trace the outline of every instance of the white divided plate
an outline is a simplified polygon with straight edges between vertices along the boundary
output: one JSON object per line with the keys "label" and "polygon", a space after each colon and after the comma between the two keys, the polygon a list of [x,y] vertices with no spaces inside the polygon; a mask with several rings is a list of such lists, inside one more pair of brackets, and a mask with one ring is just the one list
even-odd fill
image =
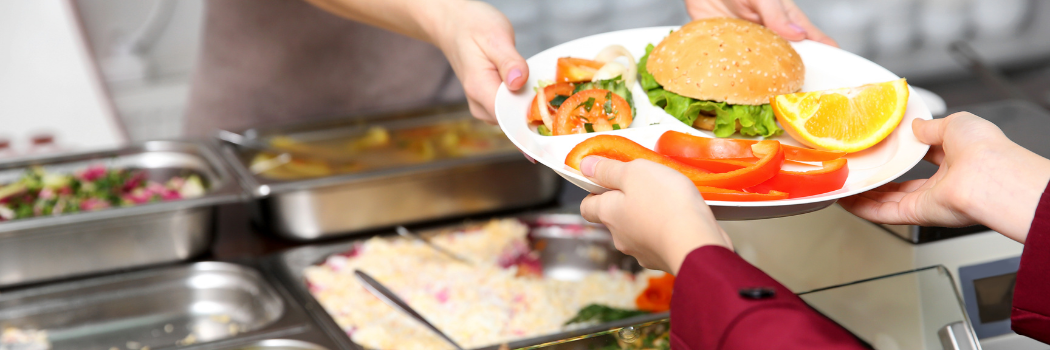
{"label": "white divided plate", "polygon": [[[624,45],[636,58],[641,58],[648,43],[657,44],[675,27],[653,27],[610,32],[574,40],[543,51],[527,60],[530,70],[529,80],[521,91],[512,92],[501,84],[496,97],[495,110],[499,124],[510,140],[526,154],[578,186],[593,193],[601,193],[607,191],[564,164],[565,157],[572,148],[584,139],[600,134],[613,134],[623,136],[651,149],[664,132],[673,130],[706,137],[714,137],[709,132],[698,130],[684,124],[649,102],[643,89],[637,83],[632,88],[637,113],[631,127],[620,130],[575,135],[553,136],[540,136],[526,121],[527,111],[535,95],[534,88],[539,80],[554,80],[558,57],[592,58],[606,46],[615,44]],[[833,204],[837,199],[867,191],[898,178],[913,167],[922,159],[929,147],[917,140],[912,131],[912,120],[917,119],[931,119],[931,113],[918,95],[911,91],[905,116],[896,130],[886,139],[870,149],[848,155],[849,176],[843,188],[829,193],[786,200],[752,202],[708,201],[716,217],[721,220],[747,220],[787,216],[818,210]],[[805,83],[801,91],[810,91],[855,86],[898,79],[896,75],[876,64],[846,51],[811,41],[791,43],[802,58],[806,68]],[[786,144],[801,145],[787,134],[773,138]]]}

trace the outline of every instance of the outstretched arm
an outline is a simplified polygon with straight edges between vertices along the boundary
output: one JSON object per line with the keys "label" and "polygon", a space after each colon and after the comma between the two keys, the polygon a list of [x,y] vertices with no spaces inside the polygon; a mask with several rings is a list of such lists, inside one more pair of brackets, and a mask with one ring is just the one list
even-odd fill
{"label": "outstretched arm", "polygon": [[306,0],[314,5],[334,14],[431,43],[443,51],[463,85],[473,114],[480,119],[495,123],[494,105],[496,92],[500,84],[505,82],[510,89],[515,91],[521,89],[527,80],[529,72],[526,62],[515,49],[514,31],[506,17],[492,6],[480,1],[462,0]]}
{"label": "outstretched arm", "polygon": [[919,140],[932,146],[925,159],[941,167],[931,178],[888,184],[869,192],[840,200],[843,207],[858,216],[879,223],[939,226],[961,226],[982,224],[1025,245],[1017,275],[1012,306],[1011,327],[1018,333],[1050,344],[1050,301],[1045,297],[1050,290],[1050,205],[1050,194],[1047,187],[1050,180],[1050,161],[1012,142],[994,124],[968,113],[956,113],[946,118],[930,121],[916,120],[912,128]]}
{"label": "outstretched arm", "polygon": [[581,205],[581,214],[590,221],[603,223],[611,230],[616,248],[636,257],[643,266],[667,271],[676,275],[671,305],[671,341],[674,349],[763,349],[775,344],[777,349],[833,349],[844,350],[867,349],[843,328],[812,309],[785,287],[732,252],[730,240],[719,226],[694,184],[683,175],[667,167],[643,159],[627,163],[592,156],[584,159],[580,167],[583,174],[612,191],[587,197]]}
{"label": "outstretched arm", "polygon": [[1042,191],[1050,180],[1050,161],[1010,141],[997,126],[970,113],[961,112],[933,121],[916,120],[912,126],[918,140],[932,146],[925,159],[941,167],[931,178],[898,183],[890,183],[868,192],[839,200],[840,204],[855,215],[878,223],[957,227],[982,224],[1021,243],[1025,243]]}

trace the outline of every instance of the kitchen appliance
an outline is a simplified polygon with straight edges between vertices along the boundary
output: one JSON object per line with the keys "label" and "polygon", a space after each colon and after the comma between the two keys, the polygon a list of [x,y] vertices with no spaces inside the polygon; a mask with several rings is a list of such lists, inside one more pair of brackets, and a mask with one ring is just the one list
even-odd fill
{"label": "kitchen appliance", "polygon": [[[228,145],[223,153],[237,171],[244,185],[254,198],[257,220],[277,234],[289,239],[306,241],[380,228],[504,209],[520,208],[550,202],[556,197],[560,183],[556,175],[545,167],[530,163],[513,147],[459,157],[439,159],[391,167],[332,173],[326,176],[284,180],[253,173],[252,161],[261,151]],[[448,122],[465,122],[480,123],[473,118],[464,104],[407,112],[280,127],[252,129],[240,134],[262,142],[269,142],[278,136],[302,142],[335,142],[361,136],[378,127],[393,132]]]}
{"label": "kitchen appliance", "polygon": [[[1023,249],[1022,245],[983,226],[955,228],[883,225],[888,231],[913,245],[916,266],[944,265],[955,277],[963,296],[969,317],[984,350],[1010,350],[1050,349],[1050,346],[1016,334],[1010,330],[1009,319],[1013,285]],[[1050,144],[1045,136],[1050,132],[1050,112],[1027,100],[1012,99],[955,109],[973,113],[994,123],[1014,142],[1044,157],[1050,157]],[[924,161],[898,181],[927,178],[936,172],[937,167]]]}
{"label": "kitchen appliance", "polygon": [[207,189],[202,197],[85,212],[29,218],[0,222],[0,286],[16,285],[87,274],[185,260],[204,253],[211,242],[213,210],[215,206],[240,200],[243,194],[232,170],[225,164],[215,148],[207,143],[178,141],[153,141],[114,150],[84,153],[6,163],[0,166],[0,185],[16,181],[31,167],[38,166],[49,172],[69,173],[100,164],[110,167],[143,169],[152,180],[165,181],[173,175],[187,173],[198,174]]}

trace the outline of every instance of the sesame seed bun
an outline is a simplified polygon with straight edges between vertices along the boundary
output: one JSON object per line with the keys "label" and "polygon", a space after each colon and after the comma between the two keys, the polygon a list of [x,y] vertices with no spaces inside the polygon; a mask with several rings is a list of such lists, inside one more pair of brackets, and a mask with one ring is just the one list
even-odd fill
{"label": "sesame seed bun", "polygon": [[723,101],[730,104],[749,105],[761,105],[769,103],[772,96],[800,91],[803,84],[805,72],[803,63],[799,55],[786,40],[763,26],[742,19],[718,18],[695,20],[670,34],[650,53],[646,68],[662,86],[665,90],[700,100]]}

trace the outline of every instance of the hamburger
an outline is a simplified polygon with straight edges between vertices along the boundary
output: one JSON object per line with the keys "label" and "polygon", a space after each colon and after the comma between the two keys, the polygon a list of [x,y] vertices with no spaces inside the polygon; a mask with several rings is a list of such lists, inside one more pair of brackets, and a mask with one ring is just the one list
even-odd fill
{"label": "hamburger", "polygon": [[763,26],[745,20],[725,18],[711,18],[693,21],[674,31],[655,47],[651,43],[646,49],[646,53],[638,63],[640,81],[652,104],[660,107],[679,120],[698,129],[710,130],[718,137],[727,137],[739,131],[742,135],[767,137],[780,134],[783,130],[777,126],[769,101],[776,95],[798,92],[803,85],[805,70],[800,56],[787,41]]}

